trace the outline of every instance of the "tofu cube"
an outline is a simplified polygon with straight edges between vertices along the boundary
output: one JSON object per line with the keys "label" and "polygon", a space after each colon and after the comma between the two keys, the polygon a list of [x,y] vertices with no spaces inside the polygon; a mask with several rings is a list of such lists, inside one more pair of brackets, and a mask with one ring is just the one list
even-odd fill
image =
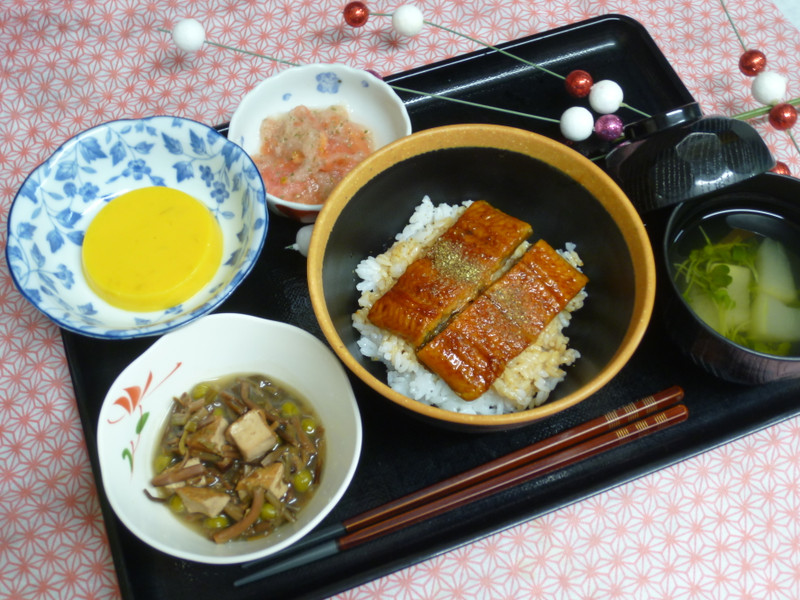
{"label": "tofu cube", "polygon": [[201,513],[211,517],[215,517],[223,510],[230,500],[228,494],[208,488],[202,487],[185,486],[176,490],[176,492],[183,502],[187,511],[191,513]]}
{"label": "tofu cube", "polygon": [[192,441],[200,444],[205,447],[211,452],[222,454],[224,445],[226,444],[225,432],[230,423],[222,417],[216,417],[212,422],[204,426],[191,435]]}
{"label": "tofu cube", "polygon": [[258,410],[251,410],[245,413],[230,425],[228,429],[228,434],[235,443],[246,462],[252,462],[262,457],[275,446],[278,437],[267,425],[264,416]]}
{"label": "tofu cube", "polygon": [[261,487],[269,491],[280,500],[285,495],[288,489],[288,484],[283,480],[284,470],[284,465],[280,462],[275,462],[263,467],[256,468],[245,477],[240,480],[236,487],[237,492],[252,495],[256,487]]}

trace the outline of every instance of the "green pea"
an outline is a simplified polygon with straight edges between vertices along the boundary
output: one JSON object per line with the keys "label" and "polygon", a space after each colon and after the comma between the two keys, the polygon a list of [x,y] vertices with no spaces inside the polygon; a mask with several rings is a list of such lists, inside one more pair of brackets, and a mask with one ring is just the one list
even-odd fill
{"label": "green pea", "polygon": [[289,417],[295,416],[300,414],[300,410],[298,406],[294,402],[288,401],[281,406],[281,415],[288,418]]}
{"label": "green pea", "polygon": [[218,529],[222,529],[228,526],[229,522],[228,518],[224,515],[219,515],[215,517],[208,517],[204,519],[203,524],[205,528],[214,530]]}
{"label": "green pea", "polygon": [[266,502],[262,507],[260,513],[260,518],[265,521],[273,519],[277,516],[278,512],[274,505],[270,503]]}
{"label": "green pea", "polygon": [[310,418],[311,417],[306,417],[301,420],[301,426],[304,431],[308,434],[312,434],[316,431],[317,425],[314,419]]}
{"label": "green pea", "polygon": [[304,469],[297,472],[294,476],[292,481],[295,491],[302,493],[306,492],[310,487],[313,482],[313,475],[310,470]]}
{"label": "green pea", "polygon": [[185,507],[182,500],[178,494],[173,494],[169,499],[167,503],[169,508],[176,513],[181,513],[185,511]]}

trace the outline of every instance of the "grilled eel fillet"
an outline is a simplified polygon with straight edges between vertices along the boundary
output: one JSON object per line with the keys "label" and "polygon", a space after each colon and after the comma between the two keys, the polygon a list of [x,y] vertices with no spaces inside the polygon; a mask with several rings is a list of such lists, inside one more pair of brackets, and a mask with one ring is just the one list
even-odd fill
{"label": "grilled eel fillet", "polygon": [[483,394],[502,373],[508,362],[532,344],[547,325],[588,282],[588,278],[571,265],[543,240],[538,240],[511,269],[489,287],[475,301],[452,318],[445,328],[417,351],[417,358],[432,371],[441,377],[464,400],[473,400]]}
{"label": "grilled eel fillet", "polygon": [[483,200],[472,203],[452,226],[437,239],[425,253],[412,263],[387,292],[372,305],[367,318],[376,326],[386,329],[410,342],[415,348],[424,343],[441,324],[471,301],[492,281],[493,275],[532,232],[530,225],[496,209]]}

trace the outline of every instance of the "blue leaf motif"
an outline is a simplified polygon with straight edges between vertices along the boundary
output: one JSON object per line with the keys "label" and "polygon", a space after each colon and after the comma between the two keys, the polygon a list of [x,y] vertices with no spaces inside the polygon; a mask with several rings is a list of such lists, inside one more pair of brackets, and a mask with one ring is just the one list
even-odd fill
{"label": "blue leaf motif", "polygon": [[94,308],[91,302],[83,305],[78,305],[77,308],[80,313],[84,315],[94,315],[98,313]]}
{"label": "blue leaf motif", "polygon": [[216,131],[210,130],[206,132],[206,142],[211,148],[221,139],[219,135]]}
{"label": "blue leaf motif", "polygon": [[256,180],[261,177],[260,173],[254,165],[254,164],[248,161],[245,165],[243,170],[246,177],[251,180]]}
{"label": "blue leaf motif", "polygon": [[162,137],[165,147],[170,153],[175,154],[182,154],[183,150],[182,145],[179,140],[164,133],[162,133]]}
{"label": "blue leaf motif", "polygon": [[257,219],[253,227],[254,230],[257,231],[261,229],[264,225],[265,221],[263,218],[258,218],[260,219]]}
{"label": "blue leaf motif", "polygon": [[200,136],[198,136],[194,130],[190,130],[190,142],[191,146],[195,153],[203,155],[207,153],[205,142]]}
{"label": "blue leaf motif", "polygon": [[86,173],[93,174],[97,173],[97,170],[91,167],[87,166],[82,166],[80,169],[81,171]]}
{"label": "blue leaf motif", "polygon": [[55,277],[61,281],[66,289],[70,289],[74,283],[75,280],[72,271],[63,264],[59,264],[56,272],[54,273]]}
{"label": "blue leaf motif", "polygon": [[133,147],[135,151],[140,154],[149,154],[155,144],[142,141],[138,143]]}
{"label": "blue leaf motif", "polygon": [[127,153],[125,146],[124,146],[120,140],[111,147],[110,152],[112,160],[112,165],[116,165],[124,159]]}
{"label": "blue leaf motif", "polygon": [[36,226],[29,222],[23,222],[18,225],[17,231],[17,236],[21,239],[32,239],[34,233],[36,229]]}
{"label": "blue leaf motif", "polygon": [[47,234],[46,238],[48,242],[50,249],[51,253],[54,253],[59,250],[64,243],[64,239],[58,230],[53,229]]}
{"label": "blue leaf motif", "polygon": [[42,299],[41,295],[37,289],[31,289],[29,288],[25,290],[26,295],[30,298],[32,302],[37,303],[41,303]]}
{"label": "blue leaf motif", "polygon": [[44,265],[45,261],[45,257],[44,256],[39,249],[37,244],[34,243],[31,249],[31,255],[34,261],[38,268],[40,268]]}
{"label": "blue leaf motif", "polygon": [[166,183],[164,179],[160,177],[156,176],[151,176],[151,181],[153,185],[158,186],[166,186]]}
{"label": "blue leaf motif", "polygon": [[48,293],[56,292],[58,288],[48,273],[41,271],[38,273],[40,281],[44,283],[46,287],[42,287],[40,288],[43,292]]}
{"label": "blue leaf motif", "polygon": [[316,89],[320,92],[334,94],[338,93],[341,81],[334,72],[324,72],[326,73],[321,73],[316,76],[317,84]]}
{"label": "blue leaf motif", "polygon": [[176,171],[177,182],[181,182],[187,179],[195,177],[194,176],[192,165],[191,161],[181,161],[174,164],[173,167]]}
{"label": "blue leaf motif", "polygon": [[55,176],[56,180],[66,180],[73,179],[77,174],[78,170],[78,166],[76,161],[63,161],[58,165]]}
{"label": "blue leaf motif", "polygon": [[[235,162],[238,157],[238,151],[233,144],[228,144],[222,148],[221,153],[225,159],[226,168],[230,168],[233,163]],[[236,155],[233,154],[236,153]]]}
{"label": "blue leaf motif", "polygon": [[79,150],[84,159],[88,162],[97,159],[106,158],[107,156],[103,151],[98,141],[94,138],[87,138],[80,141],[78,145]]}
{"label": "blue leaf motif", "polygon": [[224,263],[226,266],[237,265],[241,251],[241,249],[236,249],[238,250],[233,251],[227,261]]}
{"label": "blue leaf motif", "polygon": [[8,245],[6,250],[9,261],[16,261],[23,262],[23,256],[21,251],[19,247],[15,245]]}
{"label": "blue leaf motif", "polygon": [[82,246],[84,237],[84,231],[74,231],[67,234],[67,238],[74,244],[78,246]]}
{"label": "blue leaf motif", "polygon": [[55,219],[66,228],[72,228],[77,221],[81,218],[81,214],[68,208],[61,211],[55,215]]}
{"label": "blue leaf motif", "polygon": [[40,186],[40,182],[30,178],[25,181],[19,192],[19,195],[26,197],[34,203],[38,203],[38,199],[36,195],[36,192]]}

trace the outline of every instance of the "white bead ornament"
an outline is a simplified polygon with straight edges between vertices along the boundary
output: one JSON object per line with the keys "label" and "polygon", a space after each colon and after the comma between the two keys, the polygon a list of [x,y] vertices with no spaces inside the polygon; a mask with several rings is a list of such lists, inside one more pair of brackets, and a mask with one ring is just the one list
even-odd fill
{"label": "white bead ornament", "polygon": [[205,30],[201,23],[194,19],[187,18],[180,21],[175,25],[172,31],[172,38],[177,47],[187,52],[193,52],[199,50],[203,45],[205,41]]}
{"label": "white bead ornament", "polygon": [[314,225],[310,224],[302,227],[297,231],[295,243],[285,247],[288,249],[295,250],[307,258]]}
{"label": "white bead ornament", "polygon": [[417,35],[422,29],[424,22],[423,14],[416,6],[410,5],[402,5],[392,14],[392,24],[395,31],[401,35],[411,37]]}
{"label": "white bead ornament", "polygon": [[754,98],[760,103],[766,105],[774,105],[785,101],[788,81],[785,77],[775,72],[763,71],[754,78],[751,87],[751,92]]}
{"label": "white bead ornament", "polygon": [[594,124],[594,120],[590,111],[583,107],[577,106],[566,109],[562,115],[560,121],[560,129],[563,136],[571,141],[582,141],[588,139],[593,132]]}
{"label": "white bead ornament", "polygon": [[589,95],[589,103],[593,110],[601,114],[610,114],[616,112],[621,106],[623,99],[623,90],[617,83],[611,80],[601,80],[592,85]]}

